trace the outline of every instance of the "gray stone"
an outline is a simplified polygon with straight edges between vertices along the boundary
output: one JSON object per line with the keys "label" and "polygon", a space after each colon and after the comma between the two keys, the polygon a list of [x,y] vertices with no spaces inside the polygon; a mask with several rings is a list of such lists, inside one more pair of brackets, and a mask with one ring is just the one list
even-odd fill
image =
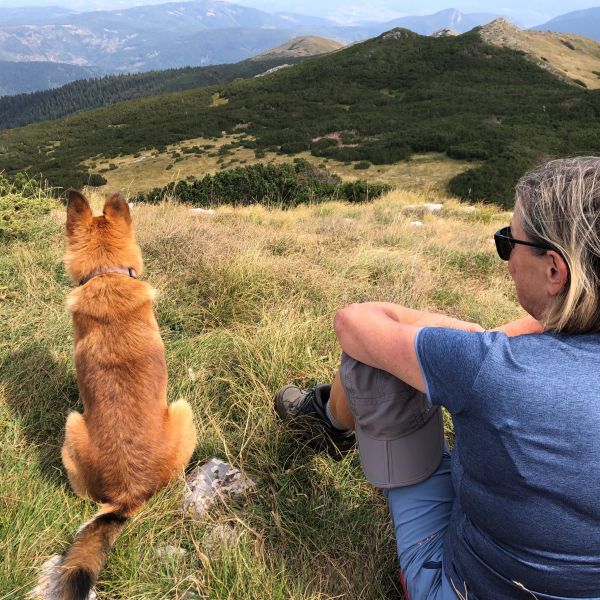
{"label": "gray stone", "polygon": [[213,458],[206,463],[194,469],[186,478],[186,488],[184,492],[183,506],[186,512],[192,511],[201,518],[217,498],[228,496],[239,496],[254,489],[257,484],[253,479],[245,475],[238,469],[219,459]]}

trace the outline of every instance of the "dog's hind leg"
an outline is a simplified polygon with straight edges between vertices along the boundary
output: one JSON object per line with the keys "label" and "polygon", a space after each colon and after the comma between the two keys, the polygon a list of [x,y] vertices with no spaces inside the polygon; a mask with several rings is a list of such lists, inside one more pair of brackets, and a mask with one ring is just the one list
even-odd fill
{"label": "dog's hind leg", "polygon": [[169,446],[174,449],[174,454],[171,459],[171,464],[172,472],[177,472],[184,468],[188,463],[195,448],[197,439],[196,432],[193,420],[193,413],[189,404],[183,400],[179,400],[168,406],[167,435]]}
{"label": "dog's hind leg", "polygon": [[89,457],[90,448],[89,441],[89,437],[85,421],[82,415],[76,412],[71,412],[67,419],[65,429],[65,440],[61,452],[63,464],[67,472],[68,478],[72,488],[75,494],[82,498],[89,497],[89,493],[87,488],[81,463],[81,457]]}

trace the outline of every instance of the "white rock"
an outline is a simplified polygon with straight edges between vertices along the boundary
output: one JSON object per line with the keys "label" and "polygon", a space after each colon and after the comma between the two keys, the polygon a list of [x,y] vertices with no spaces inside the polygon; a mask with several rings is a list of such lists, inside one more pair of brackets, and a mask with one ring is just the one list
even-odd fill
{"label": "white rock", "polygon": [[444,204],[428,203],[417,205],[407,205],[402,208],[402,212],[411,214],[420,215],[427,213],[436,213],[440,212],[443,208]]}
{"label": "white rock", "polygon": [[416,227],[422,227],[425,225],[420,221],[412,221],[410,224],[411,226]]}
{"label": "white rock", "polygon": [[219,459],[213,458],[206,463],[194,469],[186,478],[186,488],[184,492],[183,504],[185,512],[192,511],[201,517],[214,502],[218,498],[228,495],[232,496],[241,495],[255,488],[258,483],[244,474],[238,469]]}

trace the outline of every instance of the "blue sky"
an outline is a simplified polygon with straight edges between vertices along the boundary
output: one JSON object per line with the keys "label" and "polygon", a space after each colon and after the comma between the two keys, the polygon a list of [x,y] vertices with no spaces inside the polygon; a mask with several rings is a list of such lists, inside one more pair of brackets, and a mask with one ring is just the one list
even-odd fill
{"label": "blue sky", "polygon": [[[505,15],[523,26],[531,26],[543,23],[553,17],[568,12],[600,5],[600,0],[571,0],[567,3],[562,0],[500,0],[421,0],[420,2],[395,0],[295,0],[292,11],[305,14],[333,18],[344,23],[350,23],[362,20],[385,21],[399,16],[428,14],[449,8],[456,8],[464,12],[481,12]],[[51,5],[58,5],[80,10],[104,9],[146,4],[159,4],[169,0],[0,0],[0,7],[12,6]],[[269,12],[290,11],[290,0],[234,0],[234,3],[255,7]]]}

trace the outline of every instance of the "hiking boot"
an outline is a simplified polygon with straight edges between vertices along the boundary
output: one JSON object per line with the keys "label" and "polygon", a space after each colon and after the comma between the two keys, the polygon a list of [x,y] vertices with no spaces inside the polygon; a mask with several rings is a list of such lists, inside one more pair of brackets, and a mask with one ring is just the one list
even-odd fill
{"label": "hiking boot", "polygon": [[329,398],[331,385],[318,385],[314,388],[305,389],[290,384],[279,390],[275,398],[275,405],[278,416],[283,420],[297,425],[304,437],[329,451],[334,450],[344,452],[351,449],[355,443],[355,432],[348,429],[338,429],[332,425],[326,413],[325,406]]}

